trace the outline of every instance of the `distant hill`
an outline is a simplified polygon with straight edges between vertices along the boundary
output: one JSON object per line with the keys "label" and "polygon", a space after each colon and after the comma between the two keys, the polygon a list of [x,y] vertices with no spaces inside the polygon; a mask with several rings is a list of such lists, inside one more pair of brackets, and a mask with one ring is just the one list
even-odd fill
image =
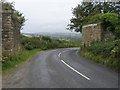
{"label": "distant hill", "polygon": [[39,33],[25,33],[25,34],[33,36],[48,36],[52,38],[59,38],[72,40],[79,41],[81,41],[82,34],[80,33],[60,33],[56,32],[58,33],[46,32],[43,32]]}

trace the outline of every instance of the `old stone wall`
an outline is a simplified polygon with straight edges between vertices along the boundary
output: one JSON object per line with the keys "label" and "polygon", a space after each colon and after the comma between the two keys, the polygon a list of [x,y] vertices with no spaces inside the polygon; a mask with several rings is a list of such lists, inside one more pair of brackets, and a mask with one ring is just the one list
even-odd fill
{"label": "old stone wall", "polygon": [[19,48],[19,43],[20,41],[19,42],[20,36],[20,30],[19,30],[14,27],[14,23],[11,16],[12,15],[12,11],[10,10],[6,10],[8,11],[4,10],[2,13],[2,30],[3,28],[2,35],[2,49],[3,53],[7,54],[8,53],[15,53]]}
{"label": "old stone wall", "polygon": [[84,26],[83,25],[82,32],[82,43],[84,47],[86,47],[90,45],[92,43],[90,42],[96,41],[100,41],[104,40],[113,39],[114,37],[114,35],[109,31],[107,31],[103,30],[102,25],[100,24],[92,24]]}
{"label": "old stone wall", "polygon": [[0,1],[0,61],[2,57],[2,5]]}

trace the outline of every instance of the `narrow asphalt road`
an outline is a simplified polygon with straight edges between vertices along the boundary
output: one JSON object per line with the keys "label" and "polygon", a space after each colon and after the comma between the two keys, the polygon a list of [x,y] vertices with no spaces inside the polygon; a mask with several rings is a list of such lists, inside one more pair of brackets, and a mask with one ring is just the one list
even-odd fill
{"label": "narrow asphalt road", "polygon": [[14,71],[9,73],[5,75],[3,75],[3,88],[118,88],[118,74],[115,72],[101,65],[95,63],[82,57],[77,54],[78,48],[66,48],[62,49],[58,49],[43,51],[36,54],[31,58],[27,61],[19,65]]}

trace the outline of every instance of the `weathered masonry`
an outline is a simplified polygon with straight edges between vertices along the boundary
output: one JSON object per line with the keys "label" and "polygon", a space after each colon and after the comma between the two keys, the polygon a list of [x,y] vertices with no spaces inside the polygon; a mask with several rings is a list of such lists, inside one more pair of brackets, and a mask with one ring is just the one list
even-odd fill
{"label": "weathered masonry", "polygon": [[0,89],[2,89],[2,71],[1,73],[2,69],[2,61],[1,63],[2,57],[2,15],[1,10],[2,12],[2,5],[0,1]]}
{"label": "weathered masonry", "polygon": [[91,25],[87,25],[83,26],[82,31],[82,43],[84,47],[86,47],[90,45],[92,43],[90,42],[96,41],[100,41],[104,40],[113,39],[114,37],[114,35],[109,31],[107,31],[103,30],[103,29],[101,24],[89,24]]}
{"label": "weathered masonry", "polygon": [[4,54],[9,53],[16,53],[14,52],[18,51],[18,50],[20,46],[20,42],[19,44],[20,40],[19,42],[20,38],[20,30],[15,27],[14,24],[14,20],[13,22],[11,15],[12,17],[12,11],[10,10],[3,10],[2,13],[2,49],[3,53],[6,53]]}

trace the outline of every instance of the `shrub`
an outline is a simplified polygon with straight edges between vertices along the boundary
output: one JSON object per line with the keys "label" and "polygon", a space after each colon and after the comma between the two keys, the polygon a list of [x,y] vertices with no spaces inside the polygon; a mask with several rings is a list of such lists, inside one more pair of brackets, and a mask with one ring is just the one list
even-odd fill
{"label": "shrub", "polygon": [[21,42],[22,46],[27,50],[32,50],[36,48],[39,48],[44,50],[48,49],[61,48],[65,48],[79,46],[75,44],[77,43],[75,43],[70,41],[71,40],[60,39],[56,39],[44,36],[39,36],[41,37],[26,38],[28,37],[22,37]]}
{"label": "shrub", "polygon": [[92,46],[86,47],[88,48],[83,48],[79,51],[80,55],[81,55],[94,61],[98,63],[100,63],[109,67],[115,70],[120,70],[120,64],[119,66],[120,61],[119,57],[120,59],[120,39],[116,40],[110,41],[94,42],[90,45]]}
{"label": "shrub", "polygon": [[120,40],[119,39],[117,40],[109,41],[95,42],[92,43],[91,46],[87,47],[87,51],[88,50],[95,54],[95,55],[102,54],[104,58],[105,57],[112,57],[116,58],[119,57],[120,51]]}
{"label": "shrub", "polygon": [[118,14],[112,13],[104,13],[106,14],[102,14],[101,17],[102,24],[105,30],[108,30],[114,33],[117,38],[120,37],[120,22]]}

